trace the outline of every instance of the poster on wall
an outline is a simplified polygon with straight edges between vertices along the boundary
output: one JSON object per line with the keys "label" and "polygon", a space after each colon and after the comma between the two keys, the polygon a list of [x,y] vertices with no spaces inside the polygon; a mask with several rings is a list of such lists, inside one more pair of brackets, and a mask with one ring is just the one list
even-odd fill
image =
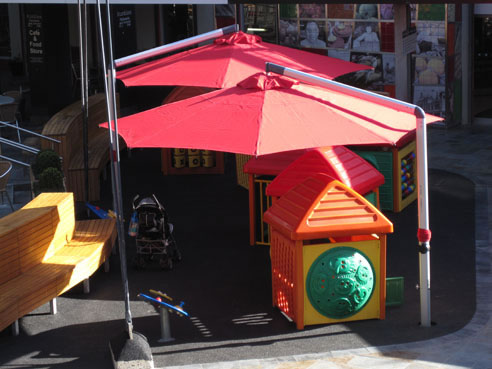
{"label": "poster on wall", "polygon": [[373,70],[365,70],[351,73],[349,78],[343,81],[343,82],[360,88],[374,90],[383,90],[382,54],[355,52],[351,52],[350,61],[355,63],[368,65],[374,68]]}
{"label": "poster on wall", "polygon": [[354,18],[354,4],[328,4],[328,18],[343,19],[350,19]]}
{"label": "poster on wall", "polygon": [[394,13],[393,4],[380,4],[380,19],[383,20],[393,20],[394,18]]}
{"label": "poster on wall", "polygon": [[376,4],[358,4],[356,5],[355,18],[357,19],[374,20],[378,20],[378,5]]}
{"label": "poster on wall", "polygon": [[297,47],[298,45],[299,36],[298,32],[297,21],[288,20],[280,19],[279,24],[279,44],[282,45],[292,47]]}
{"label": "poster on wall", "polygon": [[299,17],[302,18],[326,18],[325,5],[323,4],[299,4]]}
{"label": "poster on wall", "polygon": [[445,116],[445,109],[446,105],[445,100],[445,86],[414,86],[414,104],[420,106],[425,112],[443,117]]}
{"label": "poster on wall", "polygon": [[445,62],[444,58],[427,57],[420,55],[415,57],[415,84],[422,85],[445,85]]}
{"label": "poster on wall", "polygon": [[416,49],[418,55],[433,56],[445,57],[445,26],[444,22],[418,22],[416,26],[417,30],[417,51]]}
{"label": "poster on wall", "polygon": [[328,29],[327,46],[331,48],[336,48],[349,49],[351,46],[352,37],[353,29],[353,22],[343,21],[328,21],[327,24]]}
{"label": "poster on wall", "polygon": [[441,21],[445,21],[445,4],[418,4],[418,20]]}
{"label": "poster on wall", "polygon": [[380,45],[380,39],[378,27],[379,23],[375,22],[356,22],[353,35],[353,42],[352,49],[359,51],[379,52],[381,50]]}
{"label": "poster on wall", "polygon": [[315,21],[301,21],[300,24],[300,46],[308,48],[326,48],[326,43],[325,26],[325,22]]}
{"label": "poster on wall", "polygon": [[387,84],[391,85],[395,83],[395,55],[393,54],[383,54],[382,56],[383,70],[383,78],[384,84]]}

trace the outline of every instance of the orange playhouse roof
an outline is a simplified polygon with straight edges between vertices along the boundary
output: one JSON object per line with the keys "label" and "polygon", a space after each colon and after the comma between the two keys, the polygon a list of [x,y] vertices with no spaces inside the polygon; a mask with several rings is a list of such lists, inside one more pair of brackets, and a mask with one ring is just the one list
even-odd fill
{"label": "orange playhouse roof", "polygon": [[304,179],[317,173],[327,174],[345,184],[359,193],[364,195],[369,192],[380,186],[384,183],[384,177],[381,173],[365,160],[350,150],[343,146],[336,146],[332,147],[325,147],[307,151],[303,155],[293,162],[268,185],[266,191],[266,195],[280,197]]}
{"label": "orange playhouse roof", "polygon": [[293,240],[314,239],[319,238],[388,233],[393,232],[393,224],[369,202],[356,192],[337,180],[322,174],[318,174],[305,180],[286,193],[267,210],[264,215],[265,221]]}

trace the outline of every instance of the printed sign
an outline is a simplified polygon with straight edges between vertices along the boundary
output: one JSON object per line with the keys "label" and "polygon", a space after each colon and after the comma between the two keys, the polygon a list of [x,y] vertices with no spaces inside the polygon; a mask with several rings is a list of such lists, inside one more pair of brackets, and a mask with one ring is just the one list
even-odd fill
{"label": "printed sign", "polygon": [[30,14],[26,14],[27,29],[28,51],[28,57],[30,63],[43,63],[44,59],[44,42],[42,22],[42,14],[28,13]]}
{"label": "printed sign", "polygon": [[402,34],[403,48],[403,53],[408,54],[412,53],[416,51],[417,37],[417,32],[415,27],[413,27],[408,30],[403,31]]}

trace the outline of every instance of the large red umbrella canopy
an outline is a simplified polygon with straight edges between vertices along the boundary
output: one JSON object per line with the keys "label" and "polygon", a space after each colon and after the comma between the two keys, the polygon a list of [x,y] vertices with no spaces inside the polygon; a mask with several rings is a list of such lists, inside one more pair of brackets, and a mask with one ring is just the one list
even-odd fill
{"label": "large red umbrella canopy", "polygon": [[265,62],[268,61],[318,76],[331,79],[347,73],[371,68],[365,65],[353,63],[334,58],[265,42],[259,36],[236,32],[216,39],[213,44],[200,47],[179,53],[117,72],[117,77],[127,86],[162,86],[167,85],[196,86],[219,88],[235,87],[237,83],[254,74],[265,70]]}
{"label": "large red umbrella canopy", "polygon": [[[414,115],[327,89],[303,84],[284,76],[268,76],[264,73],[259,73],[246,79],[234,87],[216,91],[168,104],[123,118],[118,119],[118,132],[124,139],[128,147],[148,147],[152,148],[171,147],[192,148],[257,155],[263,155],[278,152],[333,145],[385,144],[396,145],[416,129],[416,119]],[[426,122],[431,123],[442,119],[428,114]]]}

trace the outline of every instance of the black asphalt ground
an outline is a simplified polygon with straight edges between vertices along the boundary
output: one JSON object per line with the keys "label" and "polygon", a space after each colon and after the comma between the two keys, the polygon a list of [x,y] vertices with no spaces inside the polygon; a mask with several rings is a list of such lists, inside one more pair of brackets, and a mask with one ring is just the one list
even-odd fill
{"label": "black asphalt ground", "polygon": [[[263,246],[250,247],[248,241],[248,195],[246,190],[236,184],[234,157],[226,153],[226,173],[222,175],[163,176],[160,171],[160,150],[132,150],[131,157],[122,156],[122,174],[126,219],[130,218],[132,197],[137,194],[154,193],[167,208],[183,258],[173,271],[162,271],[156,266],[139,272],[131,267],[135,249],[132,238],[127,237],[128,270],[134,329],[146,336],[151,346],[155,367],[301,354],[417,341],[457,331],[469,322],[475,310],[474,183],[458,175],[436,170],[430,170],[430,222],[433,234],[431,259],[432,287],[432,318],[435,324],[432,328],[419,327],[420,310],[419,293],[415,287],[418,282],[417,223],[417,207],[415,202],[399,214],[385,213],[394,223],[395,233],[388,237],[387,277],[402,276],[405,281],[404,305],[387,309],[386,319],[307,327],[298,332],[294,323],[288,322],[277,309],[272,308],[270,274],[269,249]],[[21,320],[21,336],[12,338],[7,330],[0,333],[0,367],[25,368],[103,368],[112,366],[107,342],[123,328],[124,311],[118,257],[112,257],[110,274],[98,271],[91,281],[91,293],[85,296],[80,285],[58,299],[59,312],[56,316],[47,315],[48,307],[44,306]],[[176,341],[164,344],[157,342],[160,337],[159,317],[151,306],[137,299],[137,294],[151,289],[159,290],[184,303],[191,318],[171,316],[171,332]],[[102,206],[112,207],[110,180],[105,182]]]}

